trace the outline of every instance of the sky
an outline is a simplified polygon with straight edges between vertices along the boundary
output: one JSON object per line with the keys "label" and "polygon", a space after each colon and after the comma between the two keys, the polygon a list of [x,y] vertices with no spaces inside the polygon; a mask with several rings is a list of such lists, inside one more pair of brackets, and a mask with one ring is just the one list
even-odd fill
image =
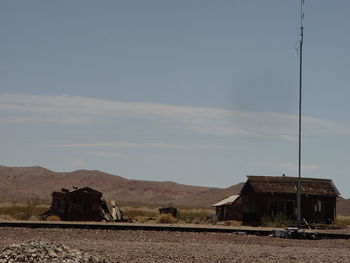
{"label": "sky", "polygon": [[[100,1],[81,0],[39,1],[0,0],[0,164],[7,166],[40,166],[56,171],[71,171],[79,169],[99,170],[130,179],[169,181],[186,184],[225,188],[246,180],[246,175],[298,176],[298,123],[300,0],[233,0],[229,1],[191,0],[166,1],[162,0]],[[343,197],[350,198],[350,86],[350,0],[305,0],[304,12],[302,135],[302,177],[332,179]]]}

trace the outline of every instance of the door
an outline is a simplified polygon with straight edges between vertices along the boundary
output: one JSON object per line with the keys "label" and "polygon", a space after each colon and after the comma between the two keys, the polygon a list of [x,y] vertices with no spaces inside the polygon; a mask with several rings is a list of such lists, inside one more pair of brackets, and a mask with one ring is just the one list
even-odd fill
{"label": "door", "polygon": [[323,202],[321,201],[323,200],[314,200],[314,222],[324,222],[325,220],[325,216],[324,211],[325,211]]}

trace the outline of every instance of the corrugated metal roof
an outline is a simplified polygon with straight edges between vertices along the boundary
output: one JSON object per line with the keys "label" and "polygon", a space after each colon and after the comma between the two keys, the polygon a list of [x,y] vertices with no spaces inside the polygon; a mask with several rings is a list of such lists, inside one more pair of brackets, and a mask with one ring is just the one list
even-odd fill
{"label": "corrugated metal roof", "polygon": [[212,205],[212,207],[215,207],[225,205],[229,205],[234,203],[240,196],[241,195],[234,195],[230,196]]}
{"label": "corrugated metal roof", "polygon": [[[277,177],[269,176],[247,176],[248,180],[247,183],[249,183],[255,192],[283,193],[296,193],[297,181],[297,177],[291,177],[281,176]],[[340,194],[331,179],[327,179],[305,178],[301,178],[301,194],[320,195],[340,195]]]}

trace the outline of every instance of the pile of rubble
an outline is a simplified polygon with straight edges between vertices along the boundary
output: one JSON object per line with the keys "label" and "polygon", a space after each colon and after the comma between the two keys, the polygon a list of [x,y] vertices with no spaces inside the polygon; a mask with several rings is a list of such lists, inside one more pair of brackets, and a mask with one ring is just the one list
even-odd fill
{"label": "pile of rubble", "polygon": [[16,245],[12,245],[4,248],[0,251],[0,263],[9,263],[7,262],[16,263],[22,262],[31,263],[96,263],[111,263],[111,261],[104,259],[97,259],[87,254],[74,249],[71,249],[63,245],[49,242],[51,243],[35,240],[29,242]]}

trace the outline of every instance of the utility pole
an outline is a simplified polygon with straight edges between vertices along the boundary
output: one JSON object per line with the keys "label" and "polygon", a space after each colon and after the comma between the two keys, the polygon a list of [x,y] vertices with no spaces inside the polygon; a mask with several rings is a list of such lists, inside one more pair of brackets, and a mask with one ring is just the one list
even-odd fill
{"label": "utility pole", "polygon": [[298,170],[297,191],[297,202],[296,215],[297,213],[296,220],[297,226],[299,226],[301,222],[301,152],[301,146],[302,132],[301,128],[302,106],[302,66],[303,44],[303,29],[304,9],[303,11],[304,4],[304,0],[301,0],[300,5],[300,31],[299,52],[299,131],[298,164]]}

